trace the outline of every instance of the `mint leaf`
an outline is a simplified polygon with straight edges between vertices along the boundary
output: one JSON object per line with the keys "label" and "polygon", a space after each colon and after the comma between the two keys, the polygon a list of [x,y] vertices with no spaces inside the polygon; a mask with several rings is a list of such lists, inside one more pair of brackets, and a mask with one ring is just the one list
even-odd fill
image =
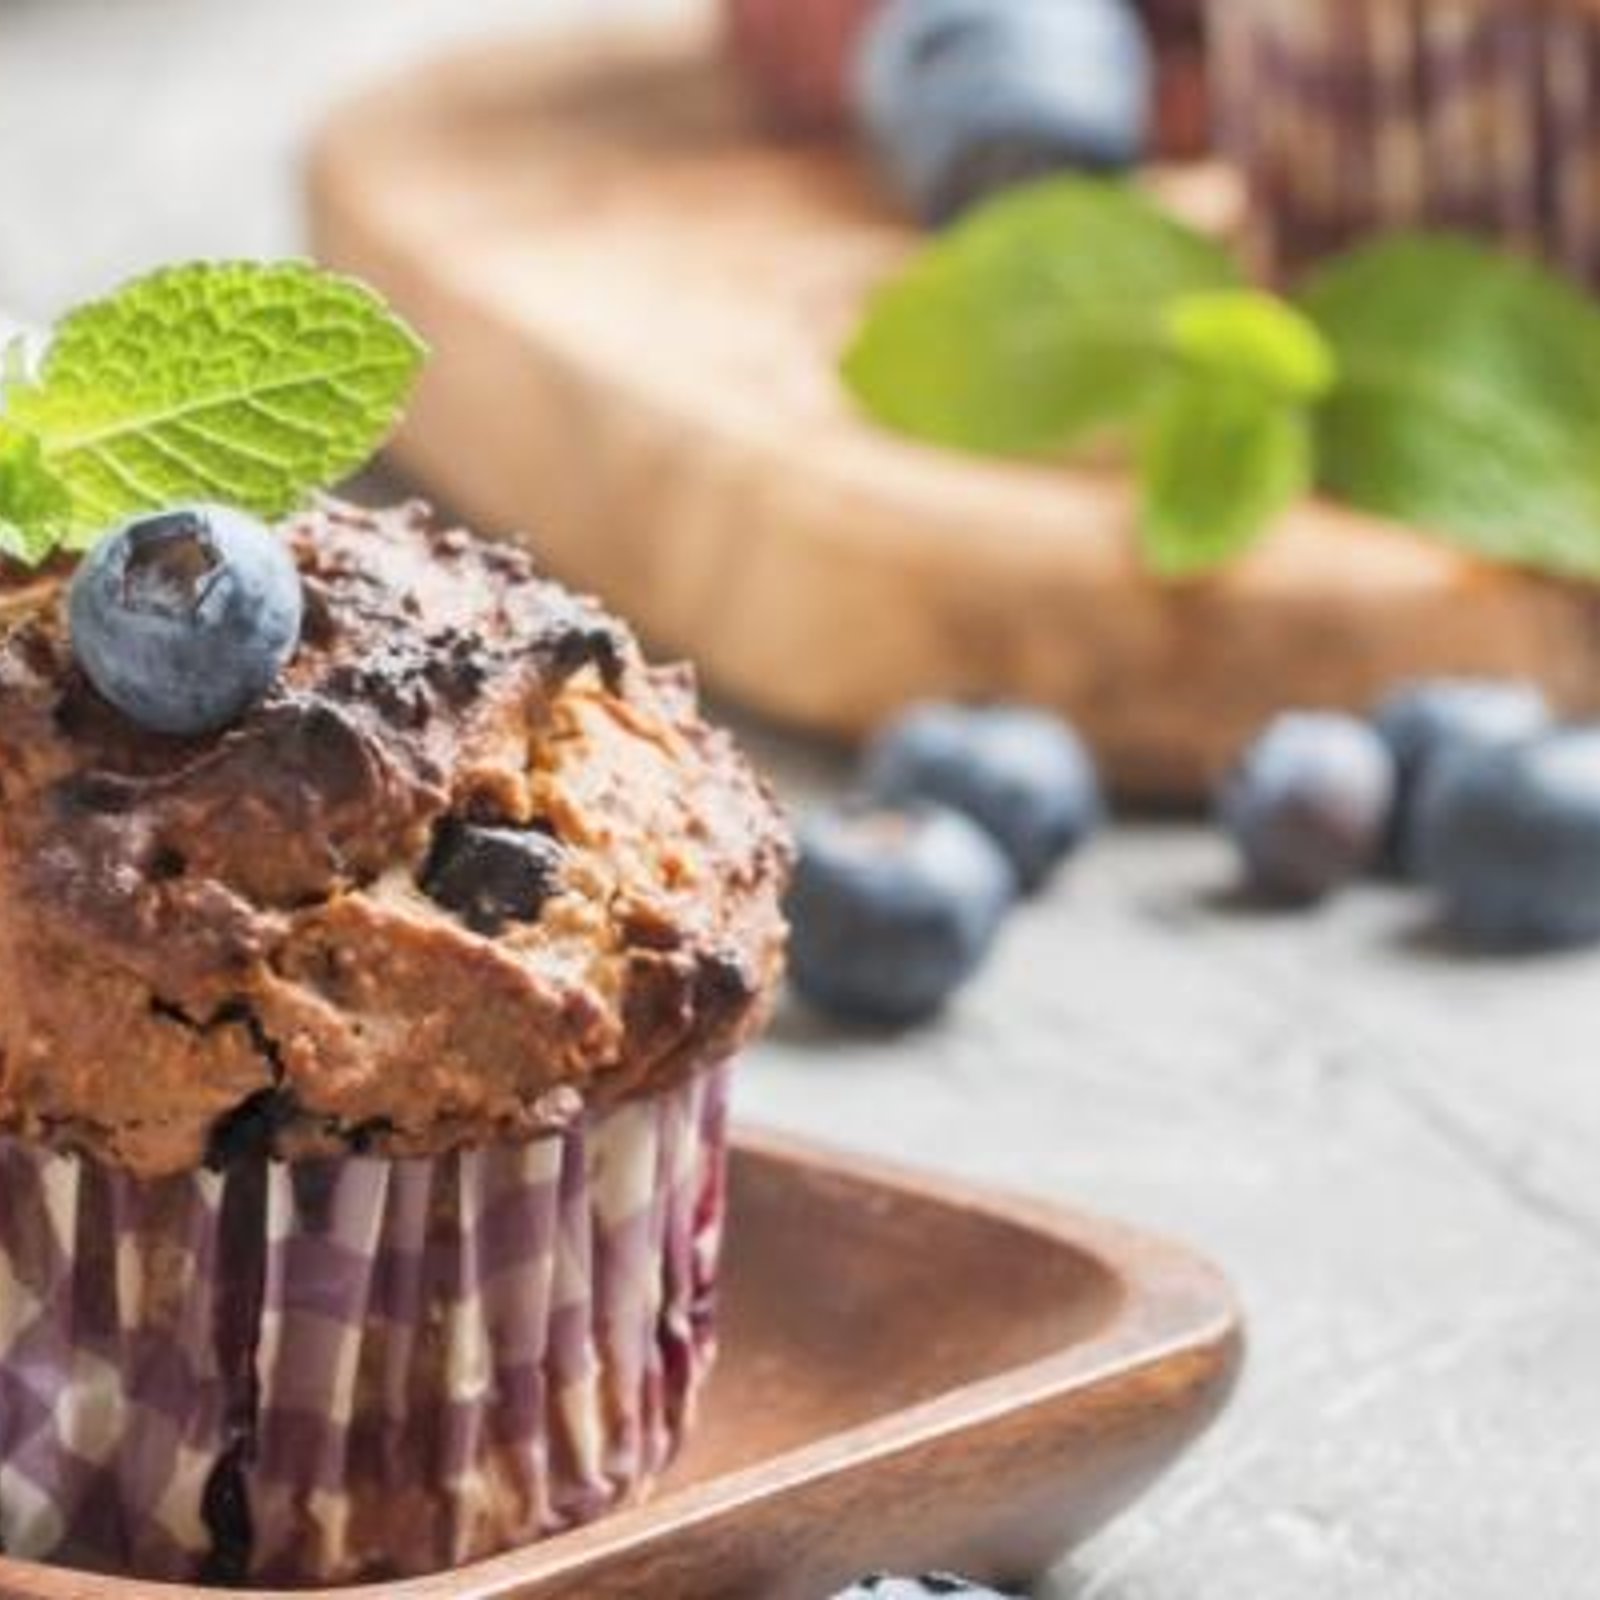
{"label": "mint leaf", "polygon": [[925,441],[979,452],[1024,454],[1063,449],[1097,429],[1133,418],[1149,405],[1167,373],[1169,355],[1164,310],[1181,293],[1234,286],[1239,272],[1223,247],[1170,219],[1136,191],[1088,178],[1063,178],[1016,191],[983,208],[921,253],[905,272],[877,293],[842,363],[843,380],[866,409],[883,424]]}
{"label": "mint leaf", "polygon": [[1196,367],[1175,379],[1161,398],[1143,440],[1140,463],[1144,497],[1140,542],[1148,567],[1168,579],[1192,578],[1218,567],[1254,543],[1309,486],[1313,475],[1311,426],[1306,408],[1249,377],[1225,376]]}
{"label": "mint leaf", "polygon": [[1408,236],[1367,247],[1325,268],[1308,286],[1302,303],[1334,350],[1341,380],[1317,419],[1320,477],[1326,489],[1360,507],[1420,524],[1479,554],[1561,575],[1600,578],[1600,311],[1578,292],[1532,264],[1456,239]]}
{"label": "mint leaf", "polygon": [[1262,290],[1239,289],[1190,293],[1176,298],[1166,310],[1166,325],[1173,350],[1192,365],[1250,380],[1265,390],[1293,400],[1313,401],[1327,394],[1336,379],[1336,362],[1332,351],[1315,324],[1287,302]]}
{"label": "mint leaf", "polygon": [[1327,392],[1335,377],[1334,357],[1316,327],[1285,301],[1257,290],[1220,290],[1183,295],[1166,307],[1165,322],[1178,367],[1158,400],[1143,439],[1140,460],[1144,498],[1141,538],[1147,564],[1160,575],[1177,579],[1198,576],[1226,562],[1260,538],[1283,511],[1309,488],[1313,477],[1313,449],[1308,407]]}
{"label": "mint leaf", "polygon": [[64,318],[35,377],[5,390],[5,419],[38,439],[42,467],[70,496],[70,509],[56,533],[70,548],[84,549],[111,523],[184,499],[218,499],[272,518],[294,509],[311,489],[327,485],[363,464],[392,427],[422,358],[422,346],[369,289],[301,263],[241,263],[193,264],[160,271]]}
{"label": "mint leaf", "polygon": [[64,485],[52,475],[45,463],[38,440],[0,417],[0,556],[31,566],[43,560],[59,540],[70,518],[70,497]]}
{"label": "mint leaf", "polygon": [[9,333],[5,326],[0,326],[0,396],[7,387],[19,385],[27,381],[29,373],[29,345],[27,337],[21,333]]}

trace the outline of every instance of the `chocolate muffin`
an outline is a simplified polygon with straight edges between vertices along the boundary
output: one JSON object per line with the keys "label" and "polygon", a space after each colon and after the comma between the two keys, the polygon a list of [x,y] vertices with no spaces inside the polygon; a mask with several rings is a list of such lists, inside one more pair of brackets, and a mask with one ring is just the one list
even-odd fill
{"label": "chocolate muffin", "polygon": [[721,1212],[725,1067],[761,1022],[780,968],[788,845],[772,801],[726,738],[701,722],[687,672],[649,667],[620,624],[537,576],[525,554],[437,525],[423,506],[373,514],[328,503],[285,529],[304,590],[300,650],[263,700],[220,734],[182,739],[141,730],[99,696],[75,661],[60,582],[36,585],[0,605],[0,1264],[0,1544],[23,1557],[159,1578],[295,1585],[400,1576],[455,1565],[591,1518],[645,1486],[677,1447],[712,1350],[710,1313]]}
{"label": "chocolate muffin", "polygon": [[1250,180],[1263,250],[1279,271],[1292,272],[1373,232],[1422,226],[1468,231],[1541,256],[1582,281],[1600,283],[1600,196],[1592,154],[1600,127],[1600,18],[1585,0],[1213,0],[1214,100],[1221,144]]}

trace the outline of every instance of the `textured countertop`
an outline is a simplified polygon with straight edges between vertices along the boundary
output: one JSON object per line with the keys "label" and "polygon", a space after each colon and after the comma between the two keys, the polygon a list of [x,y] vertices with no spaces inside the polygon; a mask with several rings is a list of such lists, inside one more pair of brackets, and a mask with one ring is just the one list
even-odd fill
{"label": "textured countertop", "polygon": [[[1600,957],[1490,964],[1451,957],[1430,934],[1420,905],[1378,888],[1308,918],[1250,916],[1229,907],[1227,854],[1201,827],[1130,823],[1115,829],[1055,891],[1020,915],[991,972],[941,1028],[897,1041],[841,1041],[788,1017],[745,1075],[743,1113],[829,1139],[1072,1199],[1193,1240],[1233,1273],[1252,1319],[1252,1367],[1230,1417],[1173,1478],[1061,1573],[1049,1594],[1089,1600],[1592,1600],[1600,1575]],[[361,76],[466,31],[669,9],[608,0],[0,0],[0,305],[37,319],[154,261],[207,253],[279,253],[298,244],[294,156],[318,107]],[[837,781],[826,758],[764,733],[757,747],[796,796]]]}

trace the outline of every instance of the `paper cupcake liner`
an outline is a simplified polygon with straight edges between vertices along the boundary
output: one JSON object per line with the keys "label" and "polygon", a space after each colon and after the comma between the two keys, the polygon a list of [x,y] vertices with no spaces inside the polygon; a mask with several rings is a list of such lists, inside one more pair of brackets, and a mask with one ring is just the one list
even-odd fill
{"label": "paper cupcake liner", "polygon": [[87,1160],[0,1139],[0,1547],[15,1557],[156,1579],[297,1586],[405,1576],[450,1568],[592,1519],[645,1487],[676,1451],[713,1353],[711,1309],[723,1214],[725,1072],[719,1069],[660,1096],[622,1105],[543,1142],[404,1161],[358,1157],[293,1165],[261,1162],[147,1182]]}
{"label": "paper cupcake liner", "polygon": [[1470,231],[1543,256],[1580,279],[1600,283],[1600,18],[1575,4],[1512,4],[1505,0],[1219,0],[1212,23],[1216,113],[1222,147],[1245,172],[1252,186],[1263,248],[1279,269],[1294,270],[1373,231],[1421,225]]}

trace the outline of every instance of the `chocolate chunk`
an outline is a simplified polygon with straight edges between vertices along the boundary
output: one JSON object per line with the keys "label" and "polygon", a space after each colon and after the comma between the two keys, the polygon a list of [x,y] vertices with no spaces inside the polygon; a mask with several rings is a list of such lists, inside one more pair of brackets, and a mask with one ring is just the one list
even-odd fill
{"label": "chocolate chunk", "polygon": [[224,1171],[239,1163],[264,1160],[271,1152],[280,1130],[294,1121],[298,1109],[291,1095],[278,1088],[257,1091],[212,1126],[205,1164],[213,1170]]}
{"label": "chocolate chunk", "polygon": [[621,681],[625,648],[622,632],[613,620],[574,602],[565,613],[551,622],[545,639],[541,643],[556,676],[562,681],[589,667],[595,668],[608,688],[615,690]]}
{"label": "chocolate chunk", "polygon": [[694,985],[695,1003],[698,1011],[720,1017],[743,1010],[754,1000],[759,991],[758,983],[739,953],[731,949],[701,952],[696,965]]}
{"label": "chocolate chunk", "polygon": [[376,707],[394,727],[405,729],[420,729],[428,724],[432,711],[425,667],[397,651],[388,651],[364,663],[339,663],[330,670],[324,683],[324,692],[345,702],[370,704]]}
{"label": "chocolate chunk", "polygon": [[510,921],[535,922],[547,901],[559,890],[562,865],[562,847],[547,834],[534,830],[482,826],[452,820],[440,826],[421,884],[429,897],[459,915],[475,932],[494,936]]}
{"label": "chocolate chunk", "polygon": [[429,635],[426,640],[428,655],[422,672],[426,681],[451,704],[463,705],[471,701],[490,679],[494,663],[494,655],[483,635],[476,630],[450,626]]}

